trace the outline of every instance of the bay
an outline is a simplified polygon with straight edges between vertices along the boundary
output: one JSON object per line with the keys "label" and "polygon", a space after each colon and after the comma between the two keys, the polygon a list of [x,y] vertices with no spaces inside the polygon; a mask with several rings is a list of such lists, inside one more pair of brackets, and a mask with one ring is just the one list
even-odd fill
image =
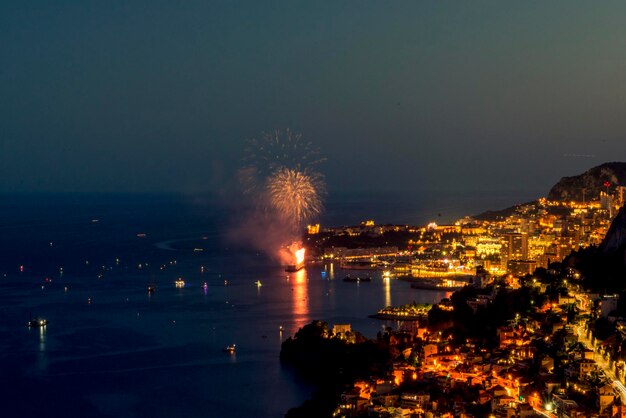
{"label": "bay", "polygon": [[[242,220],[236,202],[204,196],[148,195],[4,195],[0,207],[0,416],[49,417],[279,417],[308,398],[315,389],[279,362],[280,343],[313,319],[350,325],[371,338],[386,324],[367,317],[382,307],[412,302],[429,303],[448,296],[444,293],[411,289],[406,282],[383,281],[380,272],[372,272],[372,283],[349,283],[342,280],[347,273],[334,264],[309,266],[296,274],[289,274],[265,251],[252,243],[234,241],[231,232]],[[390,194],[347,194],[329,197],[322,225],[354,224],[370,217],[382,223],[422,224],[430,221],[449,222],[464,215],[532,199],[524,193],[424,193],[420,195]],[[26,327],[29,317],[43,315],[51,322],[44,329]],[[236,343],[236,354],[230,355],[222,349]],[[184,278],[185,288],[175,288],[174,280]],[[153,294],[146,291],[149,284],[157,289]]]}

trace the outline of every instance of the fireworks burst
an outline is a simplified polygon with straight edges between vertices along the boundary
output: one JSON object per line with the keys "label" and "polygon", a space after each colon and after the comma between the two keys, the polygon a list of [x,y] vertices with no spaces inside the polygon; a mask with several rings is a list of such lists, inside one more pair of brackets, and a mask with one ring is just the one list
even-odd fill
{"label": "fireworks burst", "polygon": [[248,238],[245,241],[276,257],[282,264],[287,266],[286,271],[297,271],[304,266],[305,250],[300,241],[305,223],[321,213],[323,206],[323,196],[325,195],[324,178],[316,168],[324,160],[310,142],[303,140],[302,135],[288,130],[275,130],[269,133],[262,133],[259,139],[248,140],[241,168],[238,174],[247,202],[252,203],[247,221],[240,234]]}
{"label": "fireworks burst", "polygon": [[285,220],[291,223],[295,226],[300,226],[305,222],[321,212],[323,206],[320,194],[323,189],[322,185],[319,179],[300,171],[286,168],[280,168],[268,179],[267,186],[267,191],[272,208]]}
{"label": "fireworks burst", "polygon": [[268,133],[263,132],[259,139],[255,138],[248,141],[243,160],[243,167],[240,171],[240,177],[245,193],[253,195],[258,193],[259,189],[264,188],[269,178],[276,174],[279,169],[286,168],[301,172],[317,179],[321,185],[322,177],[316,170],[316,166],[324,161],[318,150],[314,148],[311,142],[303,139],[301,134],[294,133],[289,129],[285,130],[275,130]]}
{"label": "fireworks burst", "polygon": [[244,191],[265,213],[277,215],[282,222],[295,230],[302,227],[304,223],[320,213],[323,207],[322,198],[325,192],[323,176],[314,168],[324,160],[310,142],[303,139],[301,134],[295,134],[288,129],[283,131],[277,130],[262,134],[260,139],[250,140],[246,149],[240,176]]}

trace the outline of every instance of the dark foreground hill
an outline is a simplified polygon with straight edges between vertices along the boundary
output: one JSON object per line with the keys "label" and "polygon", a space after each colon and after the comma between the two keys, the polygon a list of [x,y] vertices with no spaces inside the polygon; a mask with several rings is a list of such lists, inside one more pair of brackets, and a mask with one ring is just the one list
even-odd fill
{"label": "dark foreground hill", "polygon": [[572,252],[563,262],[565,266],[575,268],[581,273],[583,286],[590,290],[602,292],[623,292],[626,288],[626,207],[622,207],[612,223],[602,243],[597,247],[593,246]]}
{"label": "dark foreground hill", "polygon": [[617,215],[613,220],[609,229],[599,248],[604,254],[614,254],[620,256],[626,256],[626,206],[623,206],[619,211]]}

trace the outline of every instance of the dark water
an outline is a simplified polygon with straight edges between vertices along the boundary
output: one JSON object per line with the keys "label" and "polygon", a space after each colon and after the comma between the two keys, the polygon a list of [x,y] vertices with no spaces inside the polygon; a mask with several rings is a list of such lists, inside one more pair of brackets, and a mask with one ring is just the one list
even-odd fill
{"label": "dark water", "polygon": [[[313,388],[279,363],[280,342],[313,319],[323,319],[331,323],[351,323],[354,328],[372,337],[384,324],[366,317],[385,305],[435,301],[445,296],[441,293],[410,289],[406,283],[385,283],[376,272],[371,283],[347,283],[340,280],[347,274],[330,265],[310,267],[296,274],[287,275],[273,260],[244,243],[231,242],[229,233],[238,218],[231,202],[204,197],[150,196],[3,196],[0,208],[0,417],[279,417],[309,397]],[[423,223],[432,220],[446,221],[467,214],[526,200],[534,196],[507,194],[425,194],[421,196],[387,195],[331,197],[323,223],[347,224],[373,217],[380,222]],[[25,327],[30,316],[44,315],[51,323],[43,330]],[[223,347],[234,342],[238,346],[235,356],[222,352]],[[177,277],[183,277],[187,285],[180,290],[173,285]],[[147,285],[156,285],[156,293],[148,294]]]}

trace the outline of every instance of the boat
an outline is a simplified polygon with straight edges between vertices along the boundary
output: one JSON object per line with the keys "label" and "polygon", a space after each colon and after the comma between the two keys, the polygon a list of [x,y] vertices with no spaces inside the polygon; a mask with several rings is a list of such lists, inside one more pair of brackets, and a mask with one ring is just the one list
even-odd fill
{"label": "boat", "polygon": [[234,343],[223,348],[223,351],[226,352],[231,353],[229,354],[234,354],[236,349],[236,345]]}
{"label": "boat", "polygon": [[176,280],[175,283],[176,288],[183,288],[185,285],[184,279],[180,278]]}
{"label": "boat", "polygon": [[255,281],[255,285],[258,287],[261,287],[262,285],[261,281],[260,280],[256,280],[258,281]]}
{"label": "boat", "polygon": [[342,279],[347,282],[371,282],[371,276],[357,277],[354,278],[349,275]]}
{"label": "boat", "polygon": [[156,289],[156,286],[152,285],[149,285],[147,288],[148,293],[154,293]]}
{"label": "boat", "polygon": [[47,326],[49,322],[47,319],[40,318],[37,318],[29,320],[28,325],[29,328],[41,328]]}
{"label": "boat", "polygon": [[294,264],[290,265],[287,265],[285,269],[285,272],[297,272],[303,268],[304,266],[304,264]]}

